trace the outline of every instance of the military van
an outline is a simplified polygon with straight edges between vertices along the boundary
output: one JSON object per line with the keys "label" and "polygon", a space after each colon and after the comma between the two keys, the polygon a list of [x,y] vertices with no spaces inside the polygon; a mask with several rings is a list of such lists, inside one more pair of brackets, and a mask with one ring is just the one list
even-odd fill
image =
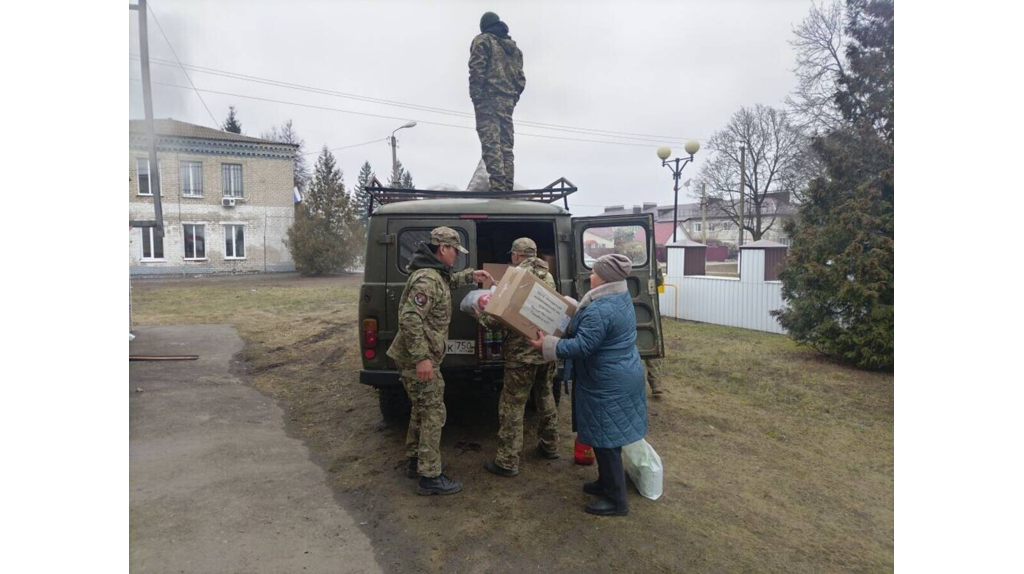
{"label": "military van", "polygon": [[[501,192],[434,191],[385,188],[374,180],[366,189],[371,199],[363,283],[359,295],[359,322],[362,366],[358,381],[378,389],[381,414],[389,421],[408,416],[409,404],[394,364],[385,353],[398,331],[398,304],[408,276],[407,266],[420,243],[428,241],[431,229],[444,225],[457,231],[469,253],[460,255],[453,270],[469,268],[482,269],[485,263],[508,264],[511,244],[518,237],[529,237],[537,243],[538,255],[548,262],[559,292],[579,300],[590,288],[590,267],[597,258],[608,253],[622,252],[633,260],[632,275],[626,280],[635,305],[637,321],[637,347],[644,358],[662,357],[664,352],[655,278],[656,271],[654,226],[651,214],[598,217],[572,217],[567,199],[577,188],[563,178],[540,190]],[[452,291],[452,314],[446,356],[441,365],[448,393],[494,392],[502,381],[502,361],[495,349],[501,344],[471,316],[459,310],[459,302],[476,286],[468,286]],[[560,388],[556,377],[556,398]]]}

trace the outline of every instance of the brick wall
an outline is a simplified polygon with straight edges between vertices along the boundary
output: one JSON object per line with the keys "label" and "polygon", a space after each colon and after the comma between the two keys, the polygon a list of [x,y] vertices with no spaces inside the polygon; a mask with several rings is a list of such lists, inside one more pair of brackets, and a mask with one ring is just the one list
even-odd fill
{"label": "brick wall", "polygon": [[[129,240],[130,270],[133,275],[168,274],[190,274],[228,272],[294,271],[294,264],[283,240],[294,219],[293,192],[293,160],[223,155],[201,155],[182,153],[158,152],[160,163],[165,234],[163,242],[163,259],[146,261],[143,257],[143,229],[131,229]],[[152,197],[139,194],[138,159],[149,157],[145,150],[131,149],[129,153],[129,220],[151,220],[154,216]],[[243,194],[234,207],[222,207],[223,190],[221,164],[242,164]],[[183,196],[179,165],[184,161],[200,162],[202,166],[202,197]],[[206,257],[195,260],[185,257],[185,224],[203,225]],[[241,224],[244,230],[244,258],[227,258],[225,237],[228,224]]]}

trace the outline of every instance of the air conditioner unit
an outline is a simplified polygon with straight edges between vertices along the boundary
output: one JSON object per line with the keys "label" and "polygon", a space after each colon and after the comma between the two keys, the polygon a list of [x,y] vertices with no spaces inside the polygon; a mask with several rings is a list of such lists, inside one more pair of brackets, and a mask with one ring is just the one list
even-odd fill
{"label": "air conditioner unit", "polygon": [[230,198],[224,197],[226,198],[222,198],[222,206],[227,207],[235,207],[236,203],[236,199],[234,198]]}

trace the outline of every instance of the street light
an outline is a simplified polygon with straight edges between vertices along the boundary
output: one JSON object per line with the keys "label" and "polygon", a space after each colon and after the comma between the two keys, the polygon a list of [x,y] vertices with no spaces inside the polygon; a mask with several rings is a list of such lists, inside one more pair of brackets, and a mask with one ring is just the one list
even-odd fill
{"label": "street light", "polygon": [[674,180],[673,230],[672,241],[676,242],[678,200],[679,182],[682,172],[686,165],[694,160],[694,156],[700,148],[699,143],[693,139],[685,143],[684,148],[689,157],[678,157],[671,160],[667,159],[671,156],[671,148],[667,146],[662,146],[658,148],[657,155],[662,161],[662,165],[671,169]]}
{"label": "street light", "polygon": [[396,183],[398,179],[397,162],[397,142],[395,136],[396,132],[402,129],[415,127],[418,124],[414,121],[410,121],[393,131],[390,139],[390,143],[392,148],[393,164],[393,174],[392,181]]}

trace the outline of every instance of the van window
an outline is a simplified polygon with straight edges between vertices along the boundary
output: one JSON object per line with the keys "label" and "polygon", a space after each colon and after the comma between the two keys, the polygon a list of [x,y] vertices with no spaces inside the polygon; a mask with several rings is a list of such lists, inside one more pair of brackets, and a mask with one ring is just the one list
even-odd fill
{"label": "van window", "polygon": [[[431,228],[423,228],[419,229],[405,229],[400,232],[397,240],[399,253],[398,264],[399,268],[402,273],[407,273],[407,268],[420,244],[421,243],[429,243]],[[453,271],[459,271],[465,269],[468,264],[468,254],[459,253],[458,257],[453,267]],[[468,236],[464,229],[455,229],[459,233],[462,245],[468,249]]]}
{"label": "van window", "polygon": [[641,226],[612,226],[602,227],[594,226],[585,229],[582,236],[583,244],[582,248],[585,268],[591,268],[596,259],[604,255],[615,253],[626,255],[631,259],[633,266],[640,267],[648,261],[647,244],[647,229]]}

